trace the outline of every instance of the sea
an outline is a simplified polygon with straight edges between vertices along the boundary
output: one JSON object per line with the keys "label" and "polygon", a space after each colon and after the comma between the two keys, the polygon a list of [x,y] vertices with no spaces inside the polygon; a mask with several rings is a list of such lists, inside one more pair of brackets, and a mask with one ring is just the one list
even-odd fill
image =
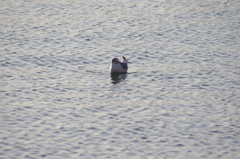
{"label": "sea", "polygon": [[[147,159],[240,159],[240,0],[234,0],[87,0],[0,0],[0,159],[7,159]],[[112,58],[117,57],[120,61],[124,55],[129,61],[127,73],[113,74],[109,72]]]}

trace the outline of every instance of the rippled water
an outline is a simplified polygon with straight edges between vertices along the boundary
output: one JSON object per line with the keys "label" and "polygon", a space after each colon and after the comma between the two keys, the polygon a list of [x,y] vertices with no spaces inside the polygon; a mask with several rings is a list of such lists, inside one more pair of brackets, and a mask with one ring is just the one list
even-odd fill
{"label": "rippled water", "polygon": [[[0,72],[0,119],[0,158],[155,158],[227,158],[235,159],[240,158],[240,36],[240,1],[234,0],[225,0],[199,1],[195,0],[179,1],[145,0],[141,1],[129,0],[115,1],[99,0],[77,1],[65,0],[25,1],[1,0],[0,11],[0,37],[1,41]],[[129,70],[128,74],[116,74],[110,75],[109,69],[112,56],[121,58],[122,55],[130,59]]]}

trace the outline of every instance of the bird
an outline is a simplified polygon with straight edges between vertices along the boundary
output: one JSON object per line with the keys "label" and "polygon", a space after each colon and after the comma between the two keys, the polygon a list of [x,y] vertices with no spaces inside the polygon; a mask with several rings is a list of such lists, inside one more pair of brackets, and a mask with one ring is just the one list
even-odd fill
{"label": "bird", "polygon": [[120,62],[119,59],[115,57],[116,58],[112,58],[110,69],[110,72],[113,73],[127,73],[128,67],[127,63],[128,64],[129,63],[127,59],[123,56],[123,58]]}

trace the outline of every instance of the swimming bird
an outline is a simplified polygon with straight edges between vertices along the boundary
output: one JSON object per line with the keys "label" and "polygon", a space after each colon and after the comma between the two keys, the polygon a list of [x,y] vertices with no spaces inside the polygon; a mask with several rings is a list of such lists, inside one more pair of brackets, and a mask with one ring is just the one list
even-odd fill
{"label": "swimming bird", "polygon": [[112,63],[110,68],[110,72],[113,73],[126,73],[128,69],[128,65],[126,64],[128,64],[128,60],[123,56],[123,58],[120,62],[118,58],[112,58]]}

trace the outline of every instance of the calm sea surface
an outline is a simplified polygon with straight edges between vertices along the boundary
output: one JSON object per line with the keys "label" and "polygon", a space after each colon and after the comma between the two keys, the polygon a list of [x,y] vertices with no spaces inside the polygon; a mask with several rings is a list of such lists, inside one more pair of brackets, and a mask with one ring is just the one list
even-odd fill
{"label": "calm sea surface", "polygon": [[[175,0],[123,0],[119,1],[99,0],[81,0],[77,1],[69,0],[0,0],[0,159],[24,158],[75,159],[81,158],[85,159],[98,158],[123,159],[127,158],[142,159],[201,159],[205,158],[218,159],[240,159],[240,0],[208,0],[204,1],[194,0],[179,1]],[[129,70],[128,74],[109,74],[109,68],[112,57],[123,57],[130,58]]]}

